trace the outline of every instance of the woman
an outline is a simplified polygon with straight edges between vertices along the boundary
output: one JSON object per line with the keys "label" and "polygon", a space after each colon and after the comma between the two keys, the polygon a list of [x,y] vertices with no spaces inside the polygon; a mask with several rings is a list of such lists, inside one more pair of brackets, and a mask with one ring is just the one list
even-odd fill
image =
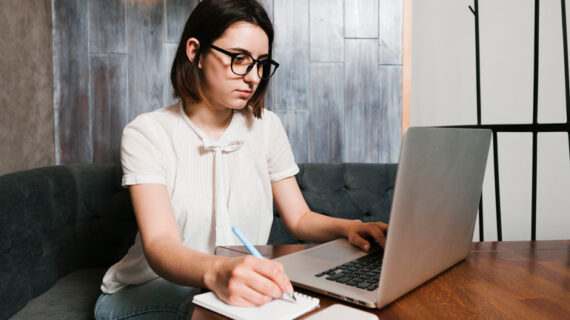
{"label": "woman", "polygon": [[352,243],[368,251],[370,244],[365,238],[374,238],[383,246],[386,224],[332,218],[309,211],[294,177],[298,170],[282,124],[273,112],[264,110],[264,98],[269,79],[278,66],[272,57],[273,28],[265,10],[254,0],[205,0],[198,5],[189,18],[184,29],[171,71],[174,94],[181,102],[138,117],[124,129],[122,144],[123,185],[129,188],[139,229],[135,242],[125,257],[108,270],[101,286],[103,293],[97,301],[95,315],[97,319],[138,318],[188,318],[192,309],[191,298],[201,288],[211,289],[222,301],[239,306],[258,306],[293,290],[282,266],[274,262],[249,256],[230,258],[212,255],[216,245],[241,245],[231,230],[236,225],[253,243],[264,244],[268,239],[272,221],[272,207],[275,203],[289,231],[300,240],[322,242],[345,236]]}

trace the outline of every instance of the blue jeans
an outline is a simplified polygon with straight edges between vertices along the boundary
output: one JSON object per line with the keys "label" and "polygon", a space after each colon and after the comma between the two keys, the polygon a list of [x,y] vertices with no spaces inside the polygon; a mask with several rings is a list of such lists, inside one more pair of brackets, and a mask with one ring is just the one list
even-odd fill
{"label": "blue jeans", "polygon": [[192,299],[195,294],[199,293],[199,288],[190,287],[173,284],[161,278],[157,278],[141,285],[128,286],[120,290],[113,294],[101,294],[96,303],[94,315],[97,320],[103,320],[134,319],[139,320],[162,319],[166,320],[173,319],[181,319],[186,320],[190,319],[193,309]]}

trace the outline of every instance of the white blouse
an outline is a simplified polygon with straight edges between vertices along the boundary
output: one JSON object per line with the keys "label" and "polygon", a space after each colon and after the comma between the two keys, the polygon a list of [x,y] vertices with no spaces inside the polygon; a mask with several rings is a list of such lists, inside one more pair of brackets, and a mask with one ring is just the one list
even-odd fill
{"label": "white blouse", "polygon": [[[264,110],[260,120],[242,111],[234,111],[230,124],[218,141],[212,141],[188,118],[180,102],[139,116],[125,127],[121,145],[121,158],[124,175],[123,186],[147,183],[164,184],[167,188],[183,244],[188,247],[204,253],[213,253],[216,246],[242,244],[230,229],[236,225],[253,244],[267,244],[273,218],[273,204],[271,182],[295,175],[299,171],[283,126],[278,117],[272,111]],[[140,284],[158,277],[152,270],[145,259],[140,234],[137,233],[134,244],[128,251],[124,258],[109,268],[104,277],[101,288],[104,293],[113,293],[128,285]]]}

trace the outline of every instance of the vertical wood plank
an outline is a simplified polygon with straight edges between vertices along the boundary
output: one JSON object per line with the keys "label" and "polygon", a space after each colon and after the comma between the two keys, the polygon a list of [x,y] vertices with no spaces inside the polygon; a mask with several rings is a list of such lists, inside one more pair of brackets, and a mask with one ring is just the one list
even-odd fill
{"label": "vertical wood plank", "polygon": [[308,0],[274,0],[274,22],[275,28],[274,59],[280,63],[280,67],[274,76],[275,109],[306,109],[308,105],[309,68],[308,39]]}
{"label": "vertical wood plank", "polygon": [[345,38],[378,38],[378,0],[345,0]]}
{"label": "vertical wood plank", "polygon": [[90,97],[93,110],[93,163],[120,163],[120,144],[123,128],[127,123],[128,117],[126,105],[127,105],[127,63],[125,54],[102,54],[91,56],[91,73],[90,77],[91,81],[91,93]]}
{"label": "vertical wood plank", "polygon": [[344,4],[344,0],[311,0],[309,9],[310,17],[310,62],[344,62],[344,25],[343,20]]}
{"label": "vertical wood plank", "polygon": [[[274,93],[275,89],[274,87],[275,75],[270,82],[266,92],[265,99],[265,107],[269,110],[275,110],[274,99],[275,94]],[[273,8],[273,0],[259,0],[259,1],[265,9],[268,15],[272,22],[274,21]],[[273,47],[275,49],[275,39]],[[283,72],[281,70],[277,72]],[[275,59],[275,56],[272,57]]]}
{"label": "vertical wood plank", "polygon": [[270,80],[265,96],[265,103],[264,108],[268,109],[269,110],[274,110],[275,108],[275,104],[274,100],[275,94],[274,95],[275,89],[274,80]]}
{"label": "vertical wood plank", "polygon": [[379,95],[380,113],[377,121],[380,131],[380,163],[397,163],[399,158],[401,139],[401,115],[402,97],[401,93],[402,77],[402,66],[379,66]]}
{"label": "vertical wood plank", "polygon": [[344,65],[341,63],[311,63],[311,84],[310,88],[311,96],[309,129],[310,127],[309,154],[308,161],[313,162],[336,163],[342,162],[343,151],[344,121]]}
{"label": "vertical wood plank", "polygon": [[308,136],[309,114],[308,110],[278,110],[276,113],[282,122],[290,143],[297,163],[303,163],[308,161]]}
{"label": "vertical wood plank", "polygon": [[401,65],[402,63],[403,12],[403,0],[381,0],[379,4],[379,43],[380,47],[379,52],[379,64],[397,65]]}
{"label": "vertical wood plank", "polygon": [[164,55],[163,44],[164,0],[149,0],[143,1],[127,0],[127,28],[128,58],[128,65],[129,119],[131,120],[141,113],[148,112],[163,106],[164,88]]}
{"label": "vertical wood plank", "polygon": [[88,34],[88,0],[54,0],[52,16],[53,36],[54,109],[55,135],[55,148],[56,164],[67,164],[77,162],[92,162],[92,144],[90,122],[89,93],[89,69],[88,38],[84,35]]}
{"label": "vertical wood plank", "polygon": [[176,101],[173,97],[173,89],[171,81],[170,76],[171,69],[178,45],[178,43],[164,43],[164,55],[165,59],[164,72],[164,105],[171,105]]}
{"label": "vertical wood plank", "polygon": [[273,21],[273,0],[258,0],[258,2],[262,4],[262,5],[265,9],[270,19]]}
{"label": "vertical wood plank", "polygon": [[179,42],[183,30],[186,22],[193,9],[196,7],[200,0],[166,0],[166,41],[171,42]]}
{"label": "vertical wood plank", "polygon": [[89,7],[89,30],[90,52],[95,53],[126,53],[125,12],[125,0],[90,0]]}
{"label": "vertical wood plank", "polygon": [[377,163],[379,159],[379,122],[380,112],[378,100],[378,45],[376,40],[370,39],[347,39],[345,43],[345,64],[344,81],[345,111],[344,162],[356,162]]}

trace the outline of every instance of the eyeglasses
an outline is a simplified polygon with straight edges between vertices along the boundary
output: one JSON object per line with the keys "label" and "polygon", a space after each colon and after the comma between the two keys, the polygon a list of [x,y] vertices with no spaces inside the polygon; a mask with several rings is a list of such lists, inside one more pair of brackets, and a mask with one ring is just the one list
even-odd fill
{"label": "eyeglasses", "polygon": [[275,72],[279,65],[276,61],[270,59],[266,59],[258,60],[254,58],[250,55],[246,53],[233,53],[218,47],[210,43],[209,47],[227,55],[232,58],[231,63],[231,71],[235,74],[241,76],[248,74],[252,70],[255,65],[257,65],[257,69],[258,75],[260,79],[265,80],[269,79]]}

